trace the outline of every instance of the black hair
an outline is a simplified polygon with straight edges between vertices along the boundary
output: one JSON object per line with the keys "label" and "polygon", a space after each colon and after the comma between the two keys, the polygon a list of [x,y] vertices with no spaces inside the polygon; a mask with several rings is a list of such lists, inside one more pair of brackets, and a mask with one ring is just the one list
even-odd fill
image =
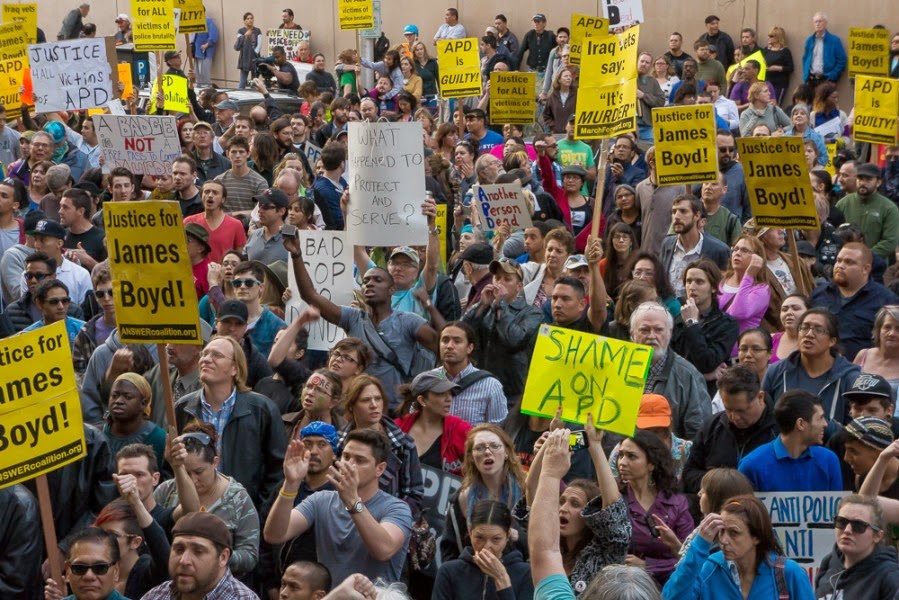
{"label": "black hair", "polygon": [[733,395],[745,392],[750,400],[754,399],[759,393],[761,389],[761,383],[755,370],[745,365],[737,364],[726,369],[718,379],[718,390]]}
{"label": "black hair", "polygon": [[56,261],[43,251],[36,251],[25,258],[25,266],[34,262],[42,262],[50,269],[51,274],[55,274],[57,267]]}
{"label": "black hair", "polygon": [[61,281],[57,279],[45,279],[38,284],[34,291],[33,296],[35,300],[43,303],[47,298],[51,290],[59,288],[64,290],[68,296],[69,291],[68,287]]}
{"label": "black hair", "polygon": [[581,299],[585,298],[587,292],[581,280],[571,276],[563,276],[556,279],[554,283],[554,287],[557,285],[567,285],[573,288],[577,296]]}
{"label": "black hair", "polygon": [[789,434],[795,429],[796,421],[800,418],[808,422],[812,420],[816,407],[821,405],[820,399],[809,392],[801,389],[793,389],[785,392],[775,404],[774,415],[779,431],[783,434]]}
{"label": "black hair", "polygon": [[496,525],[507,531],[512,527],[512,515],[508,506],[504,503],[493,500],[481,500],[476,503],[472,509],[469,519],[469,528],[470,530],[479,525]]}
{"label": "black hair", "polygon": [[332,577],[328,568],[323,564],[313,561],[302,560],[291,563],[289,566],[304,570],[304,581],[309,584],[310,590],[313,592],[321,591],[330,592],[332,587]]}
{"label": "black hair", "polygon": [[355,441],[365,445],[370,448],[376,464],[386,462],[391,450],[391,443],[387,436],[379,431],[371,429],[354,429],[347,434],[341,449],[344,450],[350,441]]}
{"label": "black hair", "polygon": [[109,548],[111,561],[114,564],[119,562],[120,558],[120,554],[117,540],[115,536],[98,527],[87,527],[77,532],[68,540],[69,546],[69,550],[67,554],[67,560],[71,561],[73,557],[73,549],[77,543],[81,542],[102,544],[106,544]]}

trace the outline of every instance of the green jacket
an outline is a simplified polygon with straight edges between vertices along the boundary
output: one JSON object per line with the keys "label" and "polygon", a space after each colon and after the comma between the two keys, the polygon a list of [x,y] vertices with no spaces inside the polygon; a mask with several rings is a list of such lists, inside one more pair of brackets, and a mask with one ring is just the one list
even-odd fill
{"label": "green jacket", "polygon": [[844,213],[846,222],[855,224],[859,226],[865,238],[865,242],[874,253],[891,262],[899,240],[899,208],[890,200],[879,193],[874,193],[864,202],[856,192],[846,196],[837,202],[837,207]]}

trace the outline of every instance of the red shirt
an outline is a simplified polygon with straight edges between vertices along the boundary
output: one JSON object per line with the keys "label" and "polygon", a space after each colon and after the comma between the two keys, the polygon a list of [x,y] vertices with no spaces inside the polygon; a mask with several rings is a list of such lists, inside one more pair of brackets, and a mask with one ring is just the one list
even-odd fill
{"label": "red shirt", "polygon": [[209,233],[209,242],[211,250],[207,258],[213,262],[220,263],[225,253],[232,249],[243,248],[247,241],[246,233],[241,222],[237,219],[229,215],[225,215],[223,222],[214,230],[209,227],[204,213],[184,217],[184,223],[197,223],[204,227]]}

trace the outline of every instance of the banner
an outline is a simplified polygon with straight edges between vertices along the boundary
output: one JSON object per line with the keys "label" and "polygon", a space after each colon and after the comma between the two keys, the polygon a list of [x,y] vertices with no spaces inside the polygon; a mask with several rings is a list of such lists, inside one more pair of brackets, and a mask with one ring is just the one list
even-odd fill
{"label": "banner", "polygon": [[610,28],[617,28],[640,24],[644,22],[642,0],[601,0],[603,16],[608,19]]}
{"label": "banner", "polygon": [[848,38],[848,74],[851,79],[862,75],[888,77],[890,68],[890,32],[885,29],[874,29],[850,28]]}
{"label": "banner", "polygon": [[171,201],[138,201],[123,203],[108,202],[104,206],[104,219],[113,285],[119,339],[125,343],[201,343],[198,308],[191,263],[187,254],[187,243],[179,204]]}
{"label": "banner", "polygon": [[636,130],[637,48],[639,37],[639,27],[633,27],[624,33],[596,38],[584,38],[580,82],[576,106],[575,139],[597,139],[611,137]]}
{"label": "banner", "polygon": [[716,126],[714,108],[710,103],[701,105],[669,107],[653,109],[652,116],[656,153],[656,164],[658,185],[690,184],[717,181],[718,167],[716,137]]}
{"label": "banner", "polygon": [[[184,77],[172,74],[162,74],[162,78],[164,97],[164,110],[188,114],[191,109],[188,94],[188,80]],[[150,96],[150,112],[155,112],[159,78],[156,78],[153,83]]]}
{"label": "banner", "polygon": [[99,115],[94,118],[94,125],[105,162],[110,168],[125,167],[135,173],[158,176],[171,175],[172,161],[182,153],[174,116],[146,115]]}
{"label": "banner", "polygon": [[372,0],[338,0],[338,10],[339,28],[342,30],[353,30],[370,29],[375,26],[374,15]]}
{"label": "banner", "polygon": [[15,21],[0,25],[0,40],[4,41],[0,47],[0,102],[6,109],[8,121],[20,117],[21,105],[25,98],[20,98],[20,88],[26,84],[23,72],[27,66],[27,39],[22,21]]}
{"label": "banner", "polygon": [[26,481],[80,459],[86,452],[80,399],[72,361],[71,349],[64,320],[0,341],[0,488]]}
{"label": "banner", "polygon": [[633,437],[638,412],[652,356],[652,347],[645,346],[544,324],[540,328],[533,353],[521,406],[521,412],[535,416],[554,417],[558,406],[562,407],[562,420],[574,423],[587,424],[587,413],[592,413],[595,427]]}
{"label": "banner", "polygon": [[38,7],[36,3],[22,4],[14,4],[4,3],[2,6],[2,23],[9,23],[15,21],[22,21],[27,43],[32,44],[36,43],[37,39],[37,15]]}
{"label": "banner", "polygon": [[121,94],[121,99],[126,100],[130,98],[134,95],[134,86],[132,76],[130,63],[118,63],[117,68],[119,80],[123,85],[124,89]]}
{"label": "banner", "polygon": [[205,9],[202,0],[174,0],[174,9],[180,11],[178,18],[177,28],[179,33],[189,33],[206,32],[207,30]]}
{"label": "banner", "polygon": [[436,223],[439,231],[438,235],[440,242],[441,261],[442,269],[447,265],[448,253],[448,246],[447,237],[449,228],[448,211],[448,205],[444,204],[437,204],[437,214]]}
{"label": "banner", "polygon": [[772,227],[817,229],[819,225],[804,154],[804,144],[801,137],[766,137],[740,138],[736,141],[749,194],[751,209],[757,227]]}
{"label": "banner", "polygon": [[422,501],[422,511],[431,529],[434,533],[438,551],[427,572],[435,576],[437,568],[442,564],[443,560],[439,551],[443,535],[447,512],[450,508],[450,500],[461,486],[461,478],[441,470],[429,466],[421,465],[423,479],[424,495]]}
{"label": "banner", "polygon": [[131,0],[134,50],[138,52],[176,50],[176,31],[173,7],[173,0]]}
{"label": "banner", "polygon": [[[301,230],[299,234],[300,240],[300,248],[306,268],[316,291],[326,298],[339,305],[350,305],[353,301],[353,248],[346,240],[346,231],[323,231]],[[320,318],[307,326],[309,334],[307,349],[329,351],[336,342],[346,337],[345,330]],[[288,269],[288,284],[292,295],[286,306],[286,322],[291,323],[309,306],[301,298],[292,266],[289,262]]]}
{"label": "banner", "polygon": [[480,68],[479,47],[477,38],[463,38],[465,39],[437,40],[438,56],[438,65],[440,76],[439,87],[441,98],[462,98],[472,96],[480,96],[482,92],[482,82]]}
{"label": "banner", "polygon": [[427,243],[427,219],[420,211],[425,195],[421,126],[417,123],[349,122],[348,157],[351,201],[348,210],[346,227],[349,241],[355,245],[379,246],[422,245]]}
{"label": "banner", "polygon": [[853,139],[857,142],[865,142],[877,144],[893,145],[897,143],[897,115],[899,115],[899,83],[895,79],[872,77],[862,75],[855,79],[855,115],[853,127]]}
{"label": "banner", "polygon": [[65,111],[82,110],[104,106],[114,98],[111,76],[111,68],[107,58],[104,38],[84,38],[28,46],[28,52],[33,88],[33,96],[37,112]]}
{"label": "banner", "polygon": [[491,123],[529,124],[534,122],[536,111],[536,100],[534,92],[536,84],[536,73],[502,72],[493,71],[490,75],[490,102],[489,111]]}
{"label": "banner", "polygon": [[569,59],[569,64],[574,65],[580,65],[581,61],[583,40],[588,37],[604,37],[609,35],[608,20],[589,15],[572,13],[571,18],[570,37],[569,46],[570,50]]}
{"label": "banner", "polygon": [[314,169],[316,163],[319,159],[322,151],[319,147],[307,140],[305,143],[305,155],[308,161],[310,166]]}
{"label": "banner", "polygon": [[479,220],[483,228],[492,231],[504,224],[509,224],[511,232],[523,230],[532,226],[531,215],[533,211],[522,192],[520,183],[516,182],[480,186],[475,183],[476,199],[481,211]]}
{"label": "banner", "polygon": [[[268,40],[268,55],[271,56],[274,48],[280,46],[284,48],[287,60],[292,62],[296,61],[298,44],[303,41],[310,42],[310,31],[306,30],[271,29],[266,31],[266,35]],[[299,65],[294,64],[295,68]]]}
{"label": "banner", "polygon": [[775,534],[784,552],[785,557],[797,562],[808,574],[810,581],[814,583],[822,561],[833,549],[835,541],[834,519],[837,515],[840,500],[850,492],[756,492],[756,496],[767,508]]}

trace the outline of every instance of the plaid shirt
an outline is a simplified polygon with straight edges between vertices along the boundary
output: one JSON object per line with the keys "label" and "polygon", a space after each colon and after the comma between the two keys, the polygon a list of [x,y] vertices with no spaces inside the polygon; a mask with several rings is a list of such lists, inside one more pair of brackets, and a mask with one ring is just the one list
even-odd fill
{"label": "plaid shirt", "polygon": [[[508,413],[507,400],[501,384],[497,378],[491,376],[471,384],[454,396],[451,406],[451,414],[466,421],[473,426],[488,422],[498,424],[504,420]],[[478,370],[473,364],[470,364],[456,376],[451,376],[442,366],[433,371],[451,382],[458,383],[466,376]]]}
{"label": "plaid shirt", "polygon": [[[233,577],[227,568],[224,575],[212,590],[204,596],[204,600],[259,600],[259,596]],[[178,600],[182,597],[175,587],[174,581],[167,581],[152,589],[143,596],[140,600]]]}
{"label": "plaid shirt", "polygon": [[[220,457],[223,451],[221,446],[225,428],[232,414],[236,401],[236,388],[233,389],[231,394],[225,401],[219,411],[215,411],[205,400],[205,391],[202,387],[199,392],[202,410],[201,417],[203,421],[212,425],[216,431],[217,437],[217,453]],[[218,470],[221,471],[222,463],[220,460]]]}

